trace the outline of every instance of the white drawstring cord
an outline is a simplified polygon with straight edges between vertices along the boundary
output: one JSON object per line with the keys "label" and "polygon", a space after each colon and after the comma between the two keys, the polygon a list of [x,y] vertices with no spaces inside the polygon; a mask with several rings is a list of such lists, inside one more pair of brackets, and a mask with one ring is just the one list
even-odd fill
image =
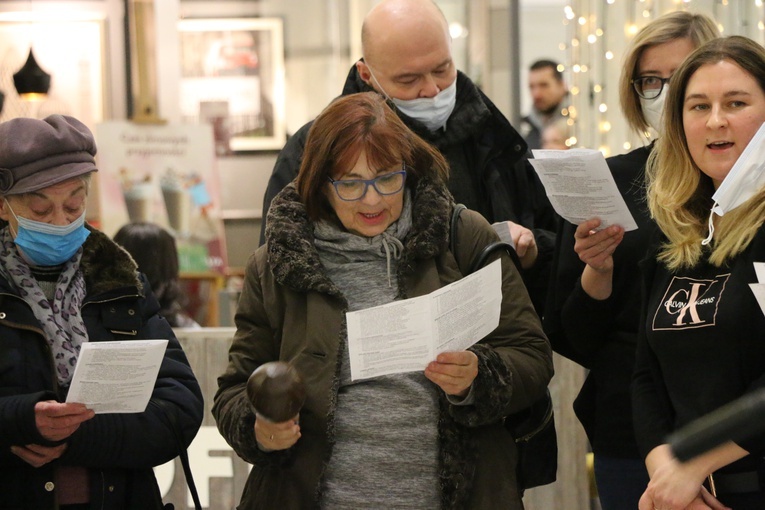
{"label": "white drawstring cord", "polygon": [[403,243],[395,237],[390,235],[386,232],[383,232],[382,245],[386,253],[387,267],[387,272],[389,287],[392,287],[391,274],[391,256],[397,260],[400,259],[403,248]]}

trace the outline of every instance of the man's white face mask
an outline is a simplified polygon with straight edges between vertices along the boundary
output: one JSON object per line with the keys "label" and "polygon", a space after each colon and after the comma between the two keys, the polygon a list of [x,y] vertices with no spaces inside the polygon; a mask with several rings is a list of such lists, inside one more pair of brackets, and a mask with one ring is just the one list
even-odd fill
{"label": "man's white face mask", "polygon": [[370,75],[384,96],[394,104],[403,114],[424,124],[429,130],[434,132],[445,127],[448,120],[456,105],[456,77],[451,85],[440,91],[434,97],[428,98],[419,98],[408,100],[395,99],[388,95],[384,90],[374,75],[370,67],[366,66],[370,70]]}
{"label": "man's white face mask", "polygon": [[760,191],[765,185],[765,124],[763,124],[754,135],[712,197],[714,203],[709,216],[709,235],[701,242],[704,246],[711,242],[714,232],[713,221],[713,215],[722,216],[726,213],[738,207]]}
{"label": "man's white face mask", "polygon": [[639,98],[644,117],[648,125],[661,135],[662,132],[664,106],[668,93],[669,86],[664,85],[658,97],[651,99]]}

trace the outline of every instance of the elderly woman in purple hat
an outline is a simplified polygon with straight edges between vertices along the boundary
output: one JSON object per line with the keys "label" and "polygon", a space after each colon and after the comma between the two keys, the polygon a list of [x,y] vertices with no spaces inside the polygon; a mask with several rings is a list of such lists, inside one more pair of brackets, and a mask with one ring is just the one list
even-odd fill
{"label": "elderly woman in purple hat", "polygon": [[[54,114],[43,120],[19,118],[0,124],[0,217],[9,224],[0,230],[0,508],[31,510],[64,509],[162,509],[161,497],[152,468],[177,456],[180,436],[186,448],[201,425],[203,406],[200,388],[170,325],[158,314],[158,304],[130,256],[102,233],[84,223],[91,172],[96,171],[94,138],[86,126],[74,118]],[[64,403],[82,345],[87,342],[165,338],[169,341],[148,407],[141,413],[97,414],[82,403]]]}

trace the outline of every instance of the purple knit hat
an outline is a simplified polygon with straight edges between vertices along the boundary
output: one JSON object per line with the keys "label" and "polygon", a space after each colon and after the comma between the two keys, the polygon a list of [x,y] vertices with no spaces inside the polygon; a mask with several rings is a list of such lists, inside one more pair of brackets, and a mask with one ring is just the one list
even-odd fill
{"label": "purple knit hat", "polygon": [[95,163],[96,146],[92,133],[83,123],[73,117],[56,114],[41,120],[30,118],[15,118],[0,124],[0,195],[12,195],[36,191],[69,179],[97,170]]}

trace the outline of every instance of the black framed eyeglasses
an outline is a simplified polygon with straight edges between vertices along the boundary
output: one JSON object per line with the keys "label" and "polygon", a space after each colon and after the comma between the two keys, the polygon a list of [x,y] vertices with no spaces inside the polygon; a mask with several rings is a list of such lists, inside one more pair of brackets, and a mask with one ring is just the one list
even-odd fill
{"label": "black framed eyeglasses", "polygon": [[665,84],[666,84],[670,81],[671,77],[667,78],[663,78],[656,76],[645,76],[636,78],[631,81],[635,90],[639,96],[645,99],[656,99],[661,93]]}
{"label": "black framed eyeglasses", "polygon": [[335,180],[328,176],[329,180],[333,186],[339,198],[345,201],[354,201],[362,199],[365,195],[370,185],[381,195],[392,195],[398,193],[403,189],[406,178],[406,165],[402,165],[402,170],[378,176],[376,178],[367,180],[361,179],[347,179]]}

